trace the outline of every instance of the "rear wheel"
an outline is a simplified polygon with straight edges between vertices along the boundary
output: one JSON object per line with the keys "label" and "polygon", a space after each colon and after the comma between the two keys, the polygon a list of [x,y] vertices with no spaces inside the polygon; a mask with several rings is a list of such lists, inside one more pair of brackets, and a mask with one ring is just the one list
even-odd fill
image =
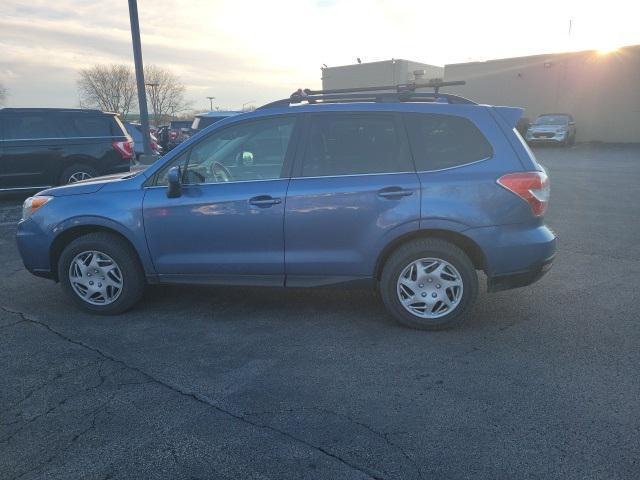
{"label": "rear wheel", "polygon": [[64,290],[78,306],[87,311],[99,314],[119,314],[131,308],[142,296],[144,289],[144,273],[135,252],[124,240],[114,234],[98,232],[85,235],[74,240],[63,250],[58,263],[58,277]]}
{"label": "rear wheel", "polygon": [[425,330],[438,330],[450,328],[461,325],[467,318],[478,293],[478,278],[472,263],[466,254],[459,247],[440,239],[422,239],[413,241],[402,246],[391,255],[384,266],[380,283],[380,293],[386,308],[402,325]]}
{"label": "rear wheel", "polygon": [[62,173],[59,180],[60,185],[75,183],[82,180],[86,180],[98,176],[98,173],[95,168],[85,164],[75,164],[66,168]]}

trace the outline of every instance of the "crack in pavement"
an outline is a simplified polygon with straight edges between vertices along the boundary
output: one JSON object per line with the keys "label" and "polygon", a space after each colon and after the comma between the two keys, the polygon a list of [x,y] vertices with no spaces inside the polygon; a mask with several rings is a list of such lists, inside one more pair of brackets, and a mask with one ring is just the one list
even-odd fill
{"label": "crack in pavement", "polygon": [[[64,371],[58,371],[53,378],[41,383],[34,387],[25,395],[19,400],[1,410],[0,413],[5,413],[13,410],[20,405],[31,398],[34,394],[40,391],[46,387],[58,381],[66,375],[89,367],[98,362],[88,362]],[[28,323],[23,320],[15,323]]]}
{"label": "crack in pavement", "polygon": [[423,479],[422,471],[415,461],[411,458],[405,450],[388,438],[389,435],[397,433],[395,432],[382,432],[375,429],[366,423],[356,420],[348,415],[346,414],[319,407],[313,406],[312,407],[308,407],[285,409],[274,411],[269,411],[251,412],[245,413],[246,416],[273,415],[287,413],[300,413],[309,410],[331,415],[345,419],[352,423],[362,427],[384,441],[389,447],[394,448],[404,457],[415,470],[418,476],[418,478]]}
{"label": "crack in pavement", "polygon": [[14,476],[12,480],[17,480],[30,473],[36,472],[46,465],[50,463],[55,459],[65,454],[73,445],[81,437],[90,431],[95,429],[98,413],[104,409],[106,412],[107,403],[113,399],[112,395],[108,400],[89,412],[88,415],[91,415],[91,421],[88,427],[73,436],[70,443],[67,447],[51,456],[46,460],[23,472],[16,476]]}
{"label": "crack in pavement", "polygon": [[[282,436],[306,446],[336,460],[351,469],[359,472],[374,480],[383,480],[379,473],[365,466],[358,465],[323,447],[315,445],[304,439],[295,436],[279,428],[248,419],[245,415],[231,411],[221,406],[213,400],[206,396],[195,392],[184,390],[179,386],[157,378],[141,369],[132,365],[80,340],[74,339],[55,329],[43,321],[32,318],[23,312],[0,306],[0,309],[7,313],[19,316],[22,320],[42,327],[65,341],[92,351],[104,358],[120,364],[129,369],[142,375],[151,381],[171,390],[182,396],[188,397],[198,402],[206,405],[221,413],[254,427],[274,432]],[[44,464],[53,460],[54,456]]]}
{"label": "crack in pavement", "polygon": [[26,323],[26,321],[24,320],[20,320],[9,324],[3,325],[0,326],[0,330],[1,329],[12,327],[19,324]]}

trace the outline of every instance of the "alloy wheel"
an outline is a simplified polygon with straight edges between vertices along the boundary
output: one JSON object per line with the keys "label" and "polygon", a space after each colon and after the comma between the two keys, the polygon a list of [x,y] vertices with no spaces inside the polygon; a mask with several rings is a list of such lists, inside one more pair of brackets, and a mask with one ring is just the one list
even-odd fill
{"label": "alloy wheel", "polygon": [[107,305],[116,301],[122,292],[123,288],[123,277],[119,266],[110,256],[102,252],[91,250],[77,254],[71,262],[69,268],[69,281],[74,292],[84,301],[93,305]]}
{"label": "alloy wheel", "polygon": [[79,171],[74,173],[69,177],[67,183],[70,183],[69,184],[78,182],[79,181],[89,179],[94,177],[89,173],[83,171]]}
{"label": "alloy wheel", "polygon": [[446,261],[436,258],[422,258],[412,262],[401,271],[397,281],[397,295],[402,306],[411,314],[422,318],[433,319],[442,317],[450,313],[458,307],[463,293],[463,283],[461,275],[453,265]]}

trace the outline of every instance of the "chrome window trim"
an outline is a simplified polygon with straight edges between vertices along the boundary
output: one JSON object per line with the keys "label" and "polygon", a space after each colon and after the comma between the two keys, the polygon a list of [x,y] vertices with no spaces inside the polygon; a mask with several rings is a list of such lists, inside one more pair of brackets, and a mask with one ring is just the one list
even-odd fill
{"label": "chrome window trim", "polygon": [[[340,175],[324,176],[302,177],[282,177],[270,179],[242,180],[226,182],[217,182],[182,184],[184,187],[191,186],[195,186],[216,185],[237,183],[260,182],[279,180],[290,180],[313,179],[331,178],[354,177],[370,176],[389,175],[412,174],[418,173],[414,171],[407,171],[405,172],[372,173],[362,174],[352,174]],[[167,188],[167,185],[155,185],[151,186],[145,186],[144,189],[157,188]]]}
{"label": "chrome window trim", "polygon": [[52,188],[52,186],[30,186],[28,187],[18,187],[4,188],[0,188],[0,191],[6,191],[25,190],[35,190],[39,189],[42,190],[50,188]]}
{"label": "chrome window trim", "polygon": [[[226,182],[216,182],[196,183],[192,183],[186,184],[187,183],[180,184],[184,187],[202,186],[213,185],[238,184],[237,183],[262,182],[281,180],[290,180],[290,177],[276,177],[278,178],[266,179],[244,180],[237,180]],[[142,187],[145,189],[166,188],[169,185],[150,185]]]}
{"label": "chrome window trim", "polygon": [[492,154],[491,156],[483,158],[482,159],[467,163],[450,167],[442,168],[443,169],[423,170],[417,170],[416,173],[429,173],[445,171],[460,168],[471,165],[486,161],[491,159],[495,157]]}
{"label": "chrome window trim", "polygon": [[412,174],[416,174],[416,171],[405,171],[403,172],[381,172],[373,173],[351,174],[336,175],[316,176],[304,176],[290,177],[293,179],[309,179],[332,178],[353,177],[372,176],[389,175]]}
{"label": "chrome window trim", "polygon": [[126,138],[126,135],[113,135],[111,136],[103,136],[81,137],[62,137],[30,138],[6,139],[8,138],[0,139],[0,142],[19,141],[33,141],[56,140],[67,140],[90,139],[99,139]]}

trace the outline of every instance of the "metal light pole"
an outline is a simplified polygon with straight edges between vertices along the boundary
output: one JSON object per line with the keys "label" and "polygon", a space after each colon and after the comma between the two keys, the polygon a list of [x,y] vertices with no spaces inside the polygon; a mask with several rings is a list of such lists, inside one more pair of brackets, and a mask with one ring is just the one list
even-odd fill
{"label": "metal light pole", "polygon": [[133,48],[138,98],[143,140],[144,155],[152,156],[150,143],[149,122],[146,97],[141,46],[137,4],[137,0],[128,0]]}
{"label": "metal light pole", "polygon": [[159,83],[145,83],[145,86],[151,87],[152,92],[151,97],[152,106],[155,126],[157,127],[158,120],[157,115],[157,94],[156,89],[159,85]]}
{"label": "metal light pole", "polygon": [[210,111],[213,111],[213,107],[212,105],[213,99],[217,98],[213,96],[207,96],[209,97],[205,97],[210,100]]}

